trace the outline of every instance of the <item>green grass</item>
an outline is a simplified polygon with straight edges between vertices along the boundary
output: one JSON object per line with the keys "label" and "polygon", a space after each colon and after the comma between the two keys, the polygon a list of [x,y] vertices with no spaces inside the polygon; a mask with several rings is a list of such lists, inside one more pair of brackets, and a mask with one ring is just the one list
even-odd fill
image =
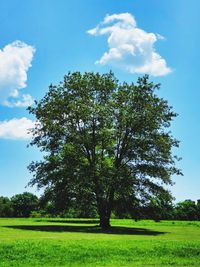
{"label": "green grass", "polygon": [[69,219],[0,219],[0,267],[37,267],[80,266],[97,267],[104,266],[108,267],[115,266],[153,266],[157,267],[178,266],[200,266],[200,222],[192,222],[164,221],[157,223],[150,221],[143,221],[135,222],[131,220],[112,220],[113,228],[104,234],[98,226],[98,220]]}

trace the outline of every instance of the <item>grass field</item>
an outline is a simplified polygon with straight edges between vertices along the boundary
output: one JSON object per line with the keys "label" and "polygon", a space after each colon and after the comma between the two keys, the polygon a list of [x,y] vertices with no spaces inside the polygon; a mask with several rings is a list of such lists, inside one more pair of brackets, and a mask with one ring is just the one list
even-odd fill
{"label": "grass field", "polygon": [[72,219],[2,219],[0,221],[0,267],[27,267],[32,266],[36,267],[79,266],[110,266],[154,266],[158,267],[175,266],[200,266],[200,222],[192,222],[164,221],[157,223],[150,221],[143,221],[135,222],[131,220],[112,220],[113,229],[103,234],[98,226],[98,220]]}

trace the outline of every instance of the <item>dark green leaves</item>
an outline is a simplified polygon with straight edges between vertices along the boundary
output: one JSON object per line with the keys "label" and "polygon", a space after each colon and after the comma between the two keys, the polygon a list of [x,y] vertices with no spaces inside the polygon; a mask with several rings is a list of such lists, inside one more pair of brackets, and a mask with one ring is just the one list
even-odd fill
{"label": "dark green leaves", "polygon": [[120,195],[136,203],[141,199],[147,198],[160,192],[167,192],[161,184],[171,184],[171,175],[181,173],[175,166],[175,159],[172,154],[172,148],[178,146],[178,142],[173,138],[168,129],[173,119],[177,116],[167,102],[156,95],[156,91],[161,86],[150,83],[147,75],[138,79],[137,84],[119,83],[111,71],[107,74],[74,72],[66,75],[63,82],[56,86],[51,85],[47,94],[28,111],[36,116],[38,123],[33,132],[33,139],[31,144],[37,146],[46,153],[43,161],[32,163],[29,168],[34,172],[34,177],[31,183],[46,187],[48,192],[52,191],[55,195],[59,195],[61,184],[66,195],[70,196],[72,201],[76,200],[80,204],[83,198],[96,201],[99,212],[102,206],[110,211],[115,203],[115,195],[118,199]]}

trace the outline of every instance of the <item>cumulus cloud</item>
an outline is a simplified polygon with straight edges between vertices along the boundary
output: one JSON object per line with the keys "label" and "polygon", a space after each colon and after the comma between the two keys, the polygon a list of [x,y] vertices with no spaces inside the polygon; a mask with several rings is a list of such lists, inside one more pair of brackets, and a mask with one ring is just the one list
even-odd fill
{"label": "cumulus cloud", "polygon": [[3,102],[5,106],[10,107],[25,107],[33,105],[34,101],[34,100],[31,95],[27,94],[23,94],[20,100],[14,100],[16,99],[12,100],[14,99],[10,100],[6,100]]}
{"label": "cumulus cloud", "polygon": [[29,139],[31,138],[31,134],[29,132],[30,129],[34,127],[35,123],[35,122],[25,117],[19,119],[15,118],[14,118],[10,120],[0,121],[0,138],[5,139],[11,139],[18,140],[16,139],[24,140]]}
{"label": "cumulus cloud", "polygon": [[87,31],[90,35],[96,36],[103,35],[108,35],[107,43],[109,48],[95,64],[100,64],[105,65],[107,64],[122,68],[131,73],[146,73],[155,76],[160,76],[165,75],[171,72],[171,69],[167,65],[165,59],[160,56],[156,51],[154,46],[156,42],[160,39],[164,39],[164,37],[159,34],[149,33],[137,27],[137,24],[134,16],[129,13],[123,13],[119,14],[107,15],[101,23],[94,28]]}
{"label": "cumulus cloud", "polygon": [[[20,99],[19,90],[26,87],[27,77],[27,73],[31,65],[35,50],[36,49],[32,46],[20,41],[16,41],[12,43],[5,46],[2,50],[0,48],[0,103],[8,106],[25,106],[25,102],[30,103],[30,95],[29,97],[29,101],[27,101],[27,95],[22,95],[22,99]],[[18,104],[14,105],[14,100],[11,101],[13,102],[9,105],[9,98],[16,99]]]}

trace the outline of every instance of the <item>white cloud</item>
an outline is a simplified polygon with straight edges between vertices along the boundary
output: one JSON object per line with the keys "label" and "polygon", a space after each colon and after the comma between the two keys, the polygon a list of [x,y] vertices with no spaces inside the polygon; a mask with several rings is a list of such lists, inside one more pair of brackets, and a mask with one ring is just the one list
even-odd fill
{"label": "white cloud", "polygon": [[88,33],[95,36],[107,34],[109,39],[107,39],[109,50],[103,54],[101,58],[95,63],[105,65],[107,64],[119,67],[126,70],[131,73],[146,73],[155,76],[160,76],[165,75],[171,72],[171,69],[167,65],[165,59],[160,56],[156,51],[154,46],[155,42],[160,39],[164,39],[164,37],[158,34],[152,33],[148,33],[141,29],[137,27],[136,21],[134,17],[129,13],[123,13],[119,14],[107,15],[101,23],[94,28],[89,30]]}
{"label": "white cloud", "polygon": [[[9,98],[19,98],[19,90],[26,87],[28,69],[31,67],[31,64],[35,50],[34,47],[23,42],[19,41],[16,41],[12,43],[5,46],[2,50],[0,48],[0,104],[6,104]],[[27,98],[26,96],[22,96],[22,100],[17,99],[18,105],[15,106],[25,106],[25,101],[24,97]],[[19,105],[19,102],[23,102],[23,104]],[[14,101],[12,105],[14,105]]]}
{"label": "white cloud", "polygon": [[23,94],[21,98],[21,100],[17,100],[13,101],[6,100],[2,103],[6,106],[9,107],[25,107],[33,105],[34,101],[34,100],[31,95],[27,94]]}
{"label": "white cloud", "polygon": [[14,118],[10,120],[0,121],[0,138],[5,139],[19,139],[24,140],[29,139],[31,138],[31,134],[29,133],[29,129],[33,128],[35,124],[35,122],[25,117],[19,119],[15,118]]}

